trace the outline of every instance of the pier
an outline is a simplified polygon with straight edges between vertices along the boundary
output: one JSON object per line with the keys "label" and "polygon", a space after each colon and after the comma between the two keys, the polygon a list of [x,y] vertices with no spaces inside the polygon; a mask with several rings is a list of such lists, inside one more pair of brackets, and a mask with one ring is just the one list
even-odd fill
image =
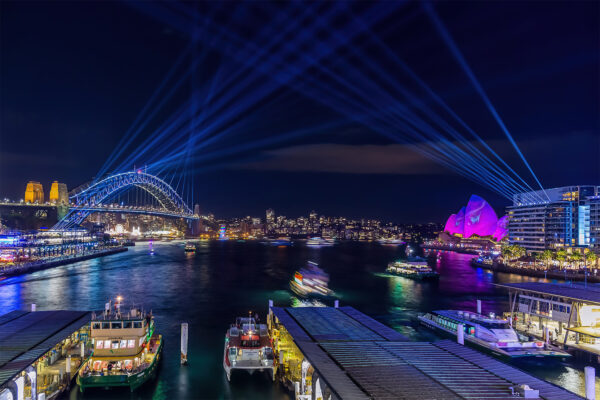
{"label": "pier", "polygon": [[510,311],[507,313],[514,328],[521,333],[537,337],[561,347],[574,354],[577,358],[597,365],[600,364],[600,286],[593,284],[557,284],[537,282],[494,284],[508,290]]}
{"label": "pier", "polygon": [[0,399],[8,399],[21,400],[25,398],[40,400],[54,399],[70,387],[72,380],[81,364],[92,352],[89,336],[90,313],[79,311],[14,311],[0,316]]}
{"label": "pier", "polygon": [[549,399],[581,399],[575,394],[546,382],[476,351],[448,340],[433,342],[412,342],[399,333],[351,307],[311,307],[289,308],[269,307],[269,328],[273,338],[275,355],[278,362],[277,377],[293,391],[297,400],[309,400],[323,398],[342,399],[410,399],[437,398],[460,399],[514,399],[515,395],[523,397]]}

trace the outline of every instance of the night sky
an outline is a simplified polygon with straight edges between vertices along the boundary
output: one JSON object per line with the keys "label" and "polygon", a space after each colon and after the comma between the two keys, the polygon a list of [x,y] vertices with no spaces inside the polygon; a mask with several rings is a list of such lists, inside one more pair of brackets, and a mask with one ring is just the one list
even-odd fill
{"label": "night sky", "polygon": [[[20,200],[28,180],[42,181],[47,194],[51,180],[60,180],[72,188],[94,179],[176,61],[196,36],[191,53],[203,59],[193,73],[124,152],[128,169],[145,164],[170,138],[135,158],[142,141],[196,92],[201,100],[241,67],[228,33],[253,41],[265,27],[278,22],[275,17],[285,15],[292,21],[310,4],[315,14],[283,38],[288,45],[311,30],[310,25],[326,14],[333,3],[312,3],[295,7],[290,3],[184,3],[184,8],[163,4],[111,2],[0,2],[0,196]],[[266,208],[274,208],[278,214],[296,216],[316,209],[320,214],[378,218],[398,222],[441,222],[465,204],[472,193],[482,195],[500,214],[509,200],[477,184],[354,121],[322,101],[306,95],[301,85],[294,81],[251,103],[245,102],[245,112],[235,115],[232,133],[198,151],[199,158],[186,164],[186,174],[174,163],[162,178],[177,183],[185,199],[220,217],[263,215]],[[598,2],[450,2],[432,4],[544,187],[578,184],[600,184],[600,7]],[[369,31],[411,68],[512,167],[534,187],[534,181],[418,2],[390,3]],[[403,84],[409,85],[390,57],[374,49],[367,35],[357,35],[349,45]],[[355,52],[342,48],[329,58],[338,60],[337,69],[352,62]],[[318,127],[314,133],[279,142],[268,140],[307,127]],[[346,4],[344,12],[360,17],[367,14],[370,2]],[[229,152],[243,143],[264,139],[264,147]],[[180,23],[184,10],[196,13],[184,21],[196,21],[193,29]],[[206,17],[224,33],[221,37],[207,30]],[[333,31],[342,27],[342,20],[334,19],[327,24]],[[162,6],[173,12],[173,18],[155,14]],[[250,99],[262,84],[244,91],[244,99]],[[256,62],[256,71],[267,71],[270,66]],[[265,86],[278,71],[263,76]],[[236,97],[229,110],[246,100]],[[323,38],[315,32],[311,46]],[[316,80],[326,78],[309,70]],[[300,45],[298,52],[311,50]]]}

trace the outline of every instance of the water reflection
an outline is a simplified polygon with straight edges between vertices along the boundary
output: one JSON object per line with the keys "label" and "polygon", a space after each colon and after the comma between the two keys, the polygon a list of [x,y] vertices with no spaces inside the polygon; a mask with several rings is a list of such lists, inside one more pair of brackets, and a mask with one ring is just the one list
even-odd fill
{"label": "water reflection", "polygon": [[[111,391],[111,398],[150,398],[161,399],[197,397],[199,392],[204,398],[284,398],[289,395],[284,389],[269,382],[248,377],[228,385],[221,364],[225,330],[236,317],[253,310],[264,316],[270,298],[279,306],[299,305],[299,300],[289,291],[289,282],[295,270],[314,260],[330,275],[330,285],[343,305],[350,305],[387,324],[416,340],[435,340],[437,336],[414,323],[418,313],[439,309],[460,309],[475,310],[477,298],[483,300],[483,311],[499,313],[508,310],[508,297],[504,291],[495,287],[492,283],[526,281],[538,279],[506,274],[492,273],[469,266],[470,255],[446,253],[432,265],[441,273],[439,282],[419,282],[383,274],[388,262],[399,258],[403,253],[403,246],[382,246],[376,243],[339,243],[332,247],[310,248],[301,243],[280,248],[249,241],[242,243],[234,242],[200,242],[195,253],[191,255],[185,253],[181,243],[154,242],[155,256],[150,255],[148,244],[140,243],[127,252],[0,281],[0,313],[20,308],[27,309],[35,302],[39,309],[101,309],[108,298],[121,294],[127,302],[143,304],[154,312],[158,328],[165,338],[163,363],[157,380],[132,396],[127,392]],[[568,365],[565,369],[537,369],[530,372],[582,394],[583,377],[580,370]],[[179,336],[181,322],[190,323],[189,367],[179,366]],[[85,393],[85,398],[106,398],[106,391]],[[72,399],[81,397],[75,389],[71,394]],[[332,306],[334,300],[321,302]]]}

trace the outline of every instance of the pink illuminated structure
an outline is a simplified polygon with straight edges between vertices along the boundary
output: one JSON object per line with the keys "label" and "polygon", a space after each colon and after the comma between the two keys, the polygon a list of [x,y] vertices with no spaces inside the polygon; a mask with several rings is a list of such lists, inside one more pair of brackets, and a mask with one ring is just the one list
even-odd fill
{"label": "pink illuminated structure", "polygon": [[484,237],[492,237],[497,241],[503,240],[507,233],[508,218],[505,216],[499,219],[490,205],[482,198],[476,195],[472,195],[466,207],[461,208],[457,214],[450,215],[443,230],[453,235],[459,235],[465,238],[469,238],[473,236]]}

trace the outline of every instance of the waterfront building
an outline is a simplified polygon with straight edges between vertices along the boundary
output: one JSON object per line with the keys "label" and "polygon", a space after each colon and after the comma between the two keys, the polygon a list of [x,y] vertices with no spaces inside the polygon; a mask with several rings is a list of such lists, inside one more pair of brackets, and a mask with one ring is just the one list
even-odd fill
{"label": "waterfront building", "polygon": [[67,185],[63,183],[59,183],[58,181],[54,181],[51,185],[49,196],[49,202],[54,204],[69,205],[69,198],[68,194]]}
{"label": "waterfront building", "polygon": [[580,399],[575,394],[537,378],[468,347],[449,340],[443,340],[432,343],[408,341],[403,335],[351,307],[308,307],[288,308],[270,307],[268,321],[269,330],[272,337],[274,350],[284,384],[293,388],[297,399],[313,400],[320,399],[414,399],[433,398],[472,399],[513,399],[517,393],[519,397],[553,399]]}
{"label": "waterfront building", "polygon": [[91,354],[91,343],[89,339],[89,331],[90,313],[78,311],[38,311],[32,312],[14,311],[0,316],[0,387],[0,399],[37,399],[56,398],[68,388],[79,367]]}
{"label": "waterfront building", "polygon": [[459,250],[476,252],[481,251],[498,251],[501,242],[505,239],[507,232],[508,216],[498,218],[493,208],[482,197],[472,194],[466,206],[462,207],[457,213],[449,216],[443,230],[438,236],[437,242],[429,243],[426,245],[432,247],[455,248]]}
{"label": "waterfront building", "polygon": [[508,230],[509,243],[519,245],[530,251],[538,252],[547,249],[557,249],[581,246],[586,247],[591,246],[591,216],[592,206],[597,215],[597,205],[592,198],[600,194],[600,186],[586,185],[588,186],[568,186],[516,194],[513,198],[513,205],[506,208],[509,216]]}
{"label": "waterfront building", "polygon": [[[585,210],[589,217],[589,240],[589,244],[590,248],[596,252],[600,252],[600,195],[596,196],[591,196],[587,197],[583,206],[587,209]],[[584,219],[583,221],[584,223],[588,222]]]}
{"label": "waterfront building", "polygon": [[24,203],[43,204],[44,202],[44,194],[43,187],[41,183],[36,181],[31,181],[27,183],[24,198]]}
{"label": "waterfront building", "polygon": [[509,290],[509,301],[510,317],[514,328],[526,334],[538,337],[569,349],[575,350],[591,358],[591,361],[600,362],[600,287],[590,284],[558,284],[538,282],[495,284]]}

